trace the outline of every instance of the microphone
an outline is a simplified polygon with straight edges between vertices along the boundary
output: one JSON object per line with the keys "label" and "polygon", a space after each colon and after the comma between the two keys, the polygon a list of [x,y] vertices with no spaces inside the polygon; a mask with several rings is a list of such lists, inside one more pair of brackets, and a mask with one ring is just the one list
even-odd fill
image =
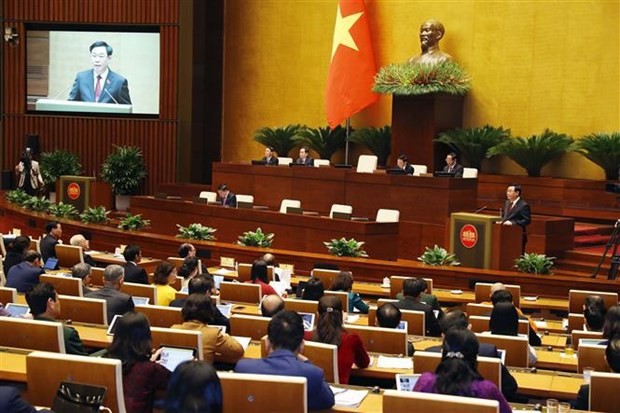
{"label": "microphone", "polygon": [[112,96],[113,95],[109,93],[106,88],[104,88],[104,92],[108,94],[108,96],[110,96],[113,101],[117,104],[119,104],[119,102]]}
{"label": "microphone", "polygon": [[65,93],[73,84],[74,83],[70,83],[70,84],[58,93],[59,94],[54,95],[52,99],[56,99],[61,95]]}
{"label": "microphone", "polygon": [[473,213],[476,214],[477,214],[482,211],[488,208],[487,207],[486,205],[478,209]]}

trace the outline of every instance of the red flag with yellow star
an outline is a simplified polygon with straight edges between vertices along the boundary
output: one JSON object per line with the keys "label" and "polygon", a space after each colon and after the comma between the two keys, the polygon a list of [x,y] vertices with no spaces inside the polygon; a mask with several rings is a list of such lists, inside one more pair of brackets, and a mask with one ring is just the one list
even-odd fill
{"label": "red flag with yellow star", "polygon": [[328,123],[332,129],[339,125],[342,121],[365,108],[376,101],[378,97],[372,90],[376,69],[372,47],[367,13],[364,0],[339,0],[334,33],[331,57],[331,62],[328,75],[325,102]]}

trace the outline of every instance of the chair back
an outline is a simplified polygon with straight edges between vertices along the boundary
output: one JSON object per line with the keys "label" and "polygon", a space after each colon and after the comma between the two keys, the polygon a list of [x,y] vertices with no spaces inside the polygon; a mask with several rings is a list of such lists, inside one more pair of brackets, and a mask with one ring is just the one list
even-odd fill
{"label": "chair back", "polygon": [[[469,316],[468,319],[471,326],[471,330],[476,333],[482,333],[490,330],[490,316]],[[527,336],[529,333],[529,321],[526,319],[518,319],[518,334],[522,334]]]}
{"label": "chair back", "polygon": [[505,363],[507,366],[520,367],[529,367],[529,348],[528,337],[487,334],[483,334],[477,333],[476,335],[480,343],[487,343],[495,345],[498,349],[502,349],[506,350],[506,359]]}
{"label": "chair back", "polygon": [[413,176],[419,176],[422,174],[426,174],[428,170],[427,166],[426,165],[416,164],[412,164],[410,165],[414,168],[414,172]]}
{"label": "chair back", "polygon": [[330,160],[328,159],[314,159],[314,166],[317,167],[329,167],[330,165]]}
{"label": "chair back", "polygon": [[[492,382],[501,390],[501,361],[499,358],[487,357],[479,357],[477,359],[477,370],[483,378]],[[434,372],[440,363],[442,358],[442,353],[436,352],[415,351],[413,358],[414,374],[420,374],[426,372]]]}
{"label": "chair back", "polygon": [[477,178],[478,176],[478,169],[465,167],[464,169],[463,167],[463,173],[462,177],[465,178]]}
{"label": "chair back", "polygon": [[585,367],[590,367],[599,372],[609,372],[610,369],[606,361],[605,351],[607,346],[606,345],[592,344],[582,344],[577,346],[578,350],[577,354],[578,360],[578,372],[582,374]]}
{"label": "chair back", "polygon": [[329,217],[333,219],[334,212],[342,213],[343,214],[347,214],[351,215],[353,212],[353,208],[351,205],[337,204],[332,204]]}
{"label": "chair back", "polygon": [[376,217],[376,222],[381,223],[395,223],[399,222],[400,213],[399,210],[391,209],[378,209]]}
{"label": "chair back", "polygon": [[99,286],[99,287],[104,285],[103,279],[104,273],[105,268],[92,267],[91,270],[91,282],[93,286]]}
{"label": "chair back", "polygon": [[290,164],[294,162],[293,158],[289,157],[278,157],[278,166],[287,166],[288,168],[289,164]]}
{"label": "chair back", "polygon": [[237,203],[237,208],[252,208],[254,203],[254,196],[252,195],[246,195],[238,194],[236,195]]}
{"label": "chair back", "polygon": [[222,281],[220,284],[220,300],[224,302],[228,301],[255,304],[259,304],[262,298],[260,286],[259,284],[242,283],[237,283]]}
{"label": "chair back", "polygon": [[107,407],[114,413],[125,413],[122,373],[122,363],[118,359],[72,355],[63,355],[36,351],[26,356],[26,363],[28,399],[33,405],[52,406],[58,387],[62,381],[70,381],[106,387],[107,391],[103,406]]}
{"label": "chair back", "polygon": [[231,332],[237,336],[250,337],[254,340],[260,340],[262,337],[267,335],[268,327],[271,318],[258,316],[245,315],[237,314],[233,314],[230,318]]}
{"label": "chair back", "polygon": [[83,296],[82,280],[78,278],[67,277],[59,275],[40,274],[40,282],[46,282],[52,284],[59,295],[67,295],[81,297]]}
{"label": "chair back", "polygon": [[434,412],[441,413],[448,412],[471,413],[499,413],[499,404],[498,400],[479,399],[471,397],[451,396],[431,393],[411,392],[406,392],[394,390],[386,390],[383,395],[382,399],[384,412],[406,412],[421,413]]}
{"label": "chair back", "polygon": [[158,348],[162,345],[168,345],[170,346],[196,348],[197,352],[197,358],[202,361],[203,359],[202,332],[195,330],[189,330],[155,327],[151,326],[151,331],[153,348]]}
{"label": "chair back", "polygon": [[318,301],[310,300],[306,300],[292,299],[284,298],[285,305],[285,309],[291,311],[309,313],[317,313],[318,307]]}
{"label": "chair back", "polygon": [[600,296],[604,300],[605,308],[608,309],[613,306],[618,305],[618,293],[596,291],[582,290],[569,290],[569,313],[583,313],[583,306],[587,297],[590,296]]}
{"label": "chair back", "polygon": [[616,411],[620,405],[620,392],[617,390],[620,389],[620,374],[616,373],[598,372],[591,372],[589,409],[593,411],[609,412]]}
{"label": "chair back", "polygon": [[121,291],[131,296],[144,297],[148,297],[150,303],[157,303],[156,296],[157,293],[155,285],[149,285],[137,283],[124,282],[121,288]]}
{"label": "chair back", "polygon": [[0,301],[4,306],[8,303],[16,303],[17,301],[17,291],[15,288],[5,287],[0,287]]}
{"label": "chair back", "polygon": [[70,268],[79,263],[84,263],[83,254],[83,250],[81,246],[77,246],[58,244],[55,247],[56,256],[59,262],[58,263],[59,266],[65,268]]}
{"label": "chair back", "polygon": [[470,303],[466,303],[466,312],[468,317],[475,316],[487,316],[491,313],[493,309],[493,305],[488,304]]}
{"label": "chair back", "polygon": [[35,239],[31,238],[29,247],[28,248],[28,249],[37,251],[37,252],[41,253],[40,244],[40,239]]}
{"label": "chair back", "polygon": [[335,291],[325,290],[323,295],[329,296],[329,295],[338,297],[339,298],[342,304],[343,312],[348,312],[349,310],[349,293],[344,291]]}
{"label": "chair back", "polygon": [[181,312],[181,308],[175,307],[170,307],[155,305],[135,305],[135,311],[138,312],[143,313],[149,320],[151,326],[167,328],[175,324],[179,324],[183,323],[183,320]]}
{"label": "chair back", "polygon": [[[407,321],[407,335],[425,336],[425,314],[423,311],[407,310],[401,310],[401,321]],[[378,306],[371,305],[369,308],[368,317],[368,326],[374,326],[378,325],[376,317],[377,310],[382,304],[378,302]]]}
{"label": "chair back", "polygon": [[[252,412],[276,412],[307,413],[307,379],[304,377],[250,374],[218,372],[223,394],[223,413]],[[277,389],[277,395],[274,394],[274,389]]]}
{"label": "chair back", "polygon": [[237,281],[240,282],[250,281],[251,279],[251,272],[252,264],[246,263],[238,263],[237,268]]}
{"label": "chair back", "polygon": [[333,283],[340,271],[338,270],[323,269],[317,268],[311,269],[311,277],[319,279],[322,283],[325,290],[329,289]]}
{"label": "chair back", "polygon": [[59,299],[61,306],[61,311],[58,318],[62,320],[71,320],[77,322],[101,325],[108,325],[107,314],[107,303],[105,299],[100,299],[81,297],[66,295],[59,295],[58,299]]}
{"label": "chair back", "polygon": [[362,340],[367,350],[371,352],[376,352],[388,354],[398,354],[407,355],[407,332],[403,330],[377,327],[354,325],[347,325],[346,328],[348,332],[358,334]]}
{"label": "chair back", "polygon": [[571,339],[572,347],[576,350],[578,349],[579,343],[581,339],[596,339],[603,343],[603,336],[602,332],[598,332],[581,330],[571,330]]}
{"label": "chair back", "polygon": [[217,194],[216,192],[206,191],[201,191],[199,195],[199,198],[206,199],[208,203],[216,203],[217,201]]}
{"label": "chair back", "polygon": [[584,330],[586,323],[583,313],[569,313],[568,316],[568,331],[571,332],[575,330]]}
{"label": "chair back", "polygon": [[65,346],[63,328],[62,322],[51,322],[8,317],[0,317],[0,330],[3,334],[0,334],[0,347],[11,347],[60,353],[65,353]]}
{"label": "chair back", "polygon": [[358,163],[357,165],[356,172],[361,173],[373,173],[377,169],[378,157],[374,155],[360,155],[358,159]]}
{"label": "chair back", "polygon": [[297,200],[287,199],[282,199],[281,204],[279,212],[282,213],[287,213],[287,209],[288,207],[297,208],[301,208],[301,201]]}
{"label": "chair back", "polygon": [[[484,302],[490,302],[490,294],[491,288],[493,284],[489,283],[485,283],[477,282],[475,285],[475,300],[477,303]],[[516,308],[520,308],[520,304],[521,288],[519,285],[513,285],[505,284],[505,289],[512,294],[513,299],[513,303]]]}
{"label": "chair back", "polygon": [[[403,286],[405,279],[414,278],[415,277],[398,276],[394,275],[390,277],[390,298],[396,298],[397,295],[403,292]],[[433,279],[429,278],[423,278],[427,284],[427,289],[426,294],[433,294]]]}

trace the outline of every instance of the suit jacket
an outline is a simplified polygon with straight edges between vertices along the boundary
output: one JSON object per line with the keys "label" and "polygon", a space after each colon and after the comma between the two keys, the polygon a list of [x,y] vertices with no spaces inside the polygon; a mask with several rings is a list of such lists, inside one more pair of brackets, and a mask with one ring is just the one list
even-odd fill
{"label": "suit jacket", "polygon": [[590,390],[589,384],[581,385],[577,395],[577,399],[574,403],[573,408],[579,410],[589,410],[589,406]]}
{"label": "suit jacket", "polygon": [[8,251],[5,258],[4,259],[3,267],[4,271],[4,274],[7,275],[9,271],[13,266],[18,264],[22,262],[23,260],[23,253],[19,253],[14,251]]}
{"label": "suit jacket", "polygon": [[[221,313],[221,312],[214,304],[212,305],[213,319],[209,323],[209,325],[225,326],[228,332],[231,332],[229,319]],[[170,307],[181,308],[183,307],[186,300],[185,298],[180,298],[172,301],[169,305]]]}
{"label": "suit jacket", "polygon": [[[65,350],[67,354],[82,355],[87,355],[89,354],[85,351],[78,332],[73,328],[63,324],[63,332],[65,344]],[[53,322],[58,322],[58,320],[55,320],[41,316],[35,316],[34,320]]]}
{"label": "suit jacket", "polygon": [[307,380],[307,404],[309,410],[318,410],[331,408],[334,404],[334,395],[326,381],[322,370],[308,362],[303,362],[299,360],[293,352],[283,349],[279,349],[270,353],[267,357],[260,359],[243,359],[238,362],[235,368],[235,372],[242,373],[275,375],[296,376],[305,377]]}
{"label": "suit jacket", "polygon": [[441,330],[438,321],[434,314],[431,306],[425,303],[416,301],[408,297],[406,297],[401,300],[393,304],[400,309],[404,310],[408,310],[423,311],[425,314],[425,323],[426,335],[438,337],[441,336]]}
{"label": "suit jacket", "polygon": [[55,246],[60,242],[53,235],[47,234],[40,242],[40,248],[43,262],[45,262],[51,257],[56,257]]}
{"label": "suit jacket", "polygon": [[[99,103],[106,103],[131,104],[131,100],[129,92],[127,79],[115,72],[109,70],[106,79],[102,81],[100,97],[97,101]],[[76,73],[76,77],[68,98],[69,101],[74,101],[95,102],[95,84],[94,71],[91,69]]]}
{"label": "suit jacket", "polygon": [[508,199],[504,205],[504,210],[502,218],[502,221],[511,221],[514,225],[518,225],[522,227],[525,232],[525,226],[530,224],[531,220],[531,215],[530,208],[526,201],[521,198],[519,198],[517,202],[513,208],[509,211],[511,203]]}
{"label": "suit jacket", "polygon": [[300,158],[297,158],[295,162],[295,163],[299,164],[303,164],[307,166],[314,166],[314,160],[312,157],[308,156],[307,156],[305,160],[305,161]]}
{"label": "suit jacket", "polygon": [[265,157],[261,158],[263,159],[261,160],[265,162],[265,165],[278,165],[279,163],[279,159],[273,156],[268,159]]}
{"label": "suit jacket", "polygon": [[104,299],[106,302],[108,323],[110,323],[116,314],[121,315],[134,310],[134,303],[130,295],[126,294],[111,287],[106,286],[98,290],[92,291],[86,294],[85,297],[89,298]]}
{"label": "suit jacket", "polygon": [[401,168],[405,171],[406,175],[413,175],[414,173],[414,168],[411,164],[407,163],[404,168]]}
{"label": "suit jacket", "polygon": [[222,206],[236,208],[237,206],[237,199],[235,194],[229,191],[226,197],[226,198],[219,199]]}
{"label": "suit jacket", "polygon": [[243,356],[244,350],[241,344],[228,334],[222,333],[220,329],[211,327],[198,321],[187,321],[183,323],[173,325],[169,328],[187,330],[200,331],[202,335],[203,354],[204,360],[212,364],[214,361],[228,363],[235,363]]}
{"label": "suit jacket", "polygon": [[[455,164],[452,168],[452,173],[454,173],[454,177],[461,177],[463,176],[464,168],[463,166],[457,163],[455,163]],[[445,165],[443,169],[444,172],[448,172],[450,169],[451,168],[447,165]]]}
{"label": "suit jacket", "polygon": [[[34,189],[38,188],[44,185],[44,182],[41,175],[40,168],[38,161],[31,160],[31,168],[29,176],[30,182],[30,186]],[[18,177],[18,188],[26,190],[25,183],[26,175],[24,171],[25,167],[24,163],[20,161],[15,168],[15,172],[17,173]]]}
{"label": "suit jacket", "polygon": [[39,283],[39,279],[40,275],[46,273],[42,268],[34,266],[28,262],[24,261],[11,268],[6,276],[7,278],[6,287],[16,288],[19,293],[24,293],[29,289]]}
{"label": "suit jacket", "polygon": [[133,283],[148,284],[148,276],[144,268],[141,267],[137,264],[132,262],[128,262],[124,265],[125,275],[125,281]]}
{"label": "suit jacket", "polygon": [[[11,386],[0,386],[0,412],[15,413],[34,413],[38,411],[20,396],[20,392],[18,388]],[[51,412],[48,410],[39,410],[39,412]]]}

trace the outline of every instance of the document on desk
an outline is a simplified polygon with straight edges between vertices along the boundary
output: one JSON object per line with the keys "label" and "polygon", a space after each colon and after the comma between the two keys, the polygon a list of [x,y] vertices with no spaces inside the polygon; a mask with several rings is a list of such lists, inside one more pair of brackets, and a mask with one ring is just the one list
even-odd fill
{"label": "document on desk", "polygon": [[413,369],[413,359],[410,357],[391,357],[379,355],[377,362],[377,368],[396,369]]}
{"label": "document on desk", "polygon": [[335,405],[354,407],[359,406],[368,393],[368,390],[357,390],[341,388],[333,386],[330,386],[330,388],[334,394],[335,398]]}
{"label": "document on desk", "polygon": [[251,337],[237,336],[230,336],[233,338],[243,346],[244,351],[247,349],[251,341]]}
{"label": "document on desk", "polygon": [[232,273],[234,273],[234,271],[223,268],[221,268],[216,271],[212,274],[224,276],[228,275]]}

